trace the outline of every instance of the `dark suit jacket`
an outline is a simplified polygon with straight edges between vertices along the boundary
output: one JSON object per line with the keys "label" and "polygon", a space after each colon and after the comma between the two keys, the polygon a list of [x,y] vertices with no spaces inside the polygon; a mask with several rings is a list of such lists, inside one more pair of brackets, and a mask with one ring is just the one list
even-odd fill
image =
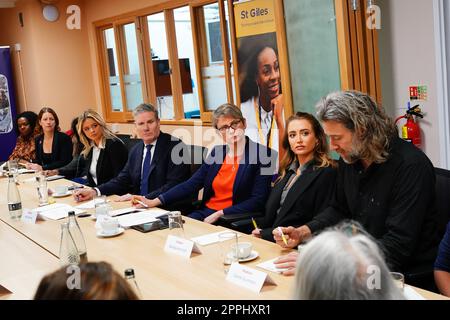
{"label": "dark suit jacket", "polygon": [[[270,190],[270,184],[275,169],[276,159],[276,152],[252,141],[246,137],[245,155],[241,160],[233,187],[232,206],[224,209],[224,214],[235,214],[260,211],[264,208],[265,201]],[[214,194],[212,183],[221,167],[227,152],[227,145],[214,146],[206,162],[202,165],[190,179],[164,193],[159,197],[162,201],[164,205],[169,205],[175,202],[186,198],[204,188],[202,203],[203,206]]]}
{"label": "dark suit jacket", "polygon": [[[175,152],[181,155],[186,148],[182,141],[168,134],[161,132],[156,144],[156,147],[151,162],[149,178],[149,194],[146,195],[147,198],[155,198],[172,187],[184,181],[189,178],[190,171],[189,164],[178,163],[172,156],[172,150],[175,148],[181,152]],[[98,188],[102,194],[107,195],[116,194],[121,195],[127,193],[140,194],[140,183],[143,157],[144,143],[141,141],[134,146],[130,152],[125,166],[119,174],[108,182],[98,186]]]}
{"label": "dark suit jacket", "polygon": [[93,150],[90,151],[86,159],[85,168],[89,186],[94,186],[103,184],[107,182],[118,175],[124,167],[127,161],[128,157],[128,151],[124,144],[121,140],[111,139],[106,140],[105,148],[101,149],[96,167],[97,183],[96,185],[94,181],[90,172],[90,168],[92,161],[92,156]]}
{"label": "dark suit jacket", "polygon": [[44,134],[40,135],[35,138],[36,152],[36,163],[42,166],[44,170],[51,170],[59,168],[64,166],[68,164],[72,159],[72,142],[70,137],[64,133],[59,132],[55,131],[53,140],[51,158],[51,163],[43,163],[43,146]]}
{"label": "dark suit jacket", "polygon": [[272,233],[273,229],[279,226],[291,226],[298,227],[310,221],[319,213],[327,207],[335,189],[336,175],[336,170],[331,167],[321,168],[316,168],[309,166],[294,183],[288,193],[278,215],[277,211],[280,207],[280,201],[283,190],[290,177],[293,173],[289,173],[273,187],[266,204],[265,216],[256,220],[259,227],[262,228],[261,234],[262,238],[270,241],[274,241]]}

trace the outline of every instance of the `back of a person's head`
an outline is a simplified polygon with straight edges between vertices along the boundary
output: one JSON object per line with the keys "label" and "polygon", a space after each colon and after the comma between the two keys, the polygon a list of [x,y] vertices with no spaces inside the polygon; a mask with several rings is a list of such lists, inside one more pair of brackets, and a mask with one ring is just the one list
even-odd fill
{"label": "back of a person's head", "polygon": [[35,300],[135,300],[139,299],[123,277],[116,272],[109,263],[102,262],[96,263],[88,263],[72,266],[63,267],[52,273],[44,277],[41,281],[34,297]]}
{"label": "back of a person's head", "polygon": [[296,278],[296,287],[292,298],[303,300],[391,300],[404,299],[403,293],[397,288],[391,276],[390,272],[376,243],[364,234],[348,234],[343,227],[339,229],[325,231],[314,238],[301,249],[297,265]]}

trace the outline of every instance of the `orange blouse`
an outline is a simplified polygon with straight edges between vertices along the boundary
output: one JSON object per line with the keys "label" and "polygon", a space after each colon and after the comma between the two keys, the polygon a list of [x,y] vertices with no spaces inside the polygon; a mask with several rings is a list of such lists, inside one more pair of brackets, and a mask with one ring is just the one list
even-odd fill
{"label": "orange blouse", "polygon": [[16,146],[9,158],[8,160],[16,160],[14,159],[24,160],[29,162],[33,162],[36,158],[35,145],[35,135],[33,135],[30,139],[24,140],[22,136],[19,136],[17,139]]}
{"label": "orange blouse", "polygon": [[213,181],[212,186],[214,191],[214,195],[207,201],[205,205],[209,208],[217,211],[222,210],[229,207],[233,204],[232,198],[233,194],[233,187],[236,176],[239,166],[239,159],[237,156],[232,158],[227,156],[219,171]]}

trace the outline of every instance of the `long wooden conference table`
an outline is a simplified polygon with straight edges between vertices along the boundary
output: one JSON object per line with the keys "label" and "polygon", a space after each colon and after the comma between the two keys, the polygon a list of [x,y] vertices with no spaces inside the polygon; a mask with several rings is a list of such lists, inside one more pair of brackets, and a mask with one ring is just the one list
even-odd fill
{"label": "long wooden conference table", "polygon": [[[270,277],[275,281],[276,285],[265,285],[259,294],[231,283],[226,280],[218,243],[199,247],[203,254],[196,254],[188,259],[163,251],[169,229],[143,233],[130,228],[117,237],[107,238],[100,238],[96,236],[95,222],[89,216],[78,220],[86,241],[88,261],[105,261],[111,264],[121,275],[126,268],[134,268],[143,299],[164,299],[187,300],[202,299],[243,300],[290,299],[295,278],[269,272]],[[1,177],[0,182],[0,245],[0,299],[32,299],[41,278],[45,275],[59,268],[59,251],[61,231],[61,223],[67,219],[59,220],[36,221],[36,225],[11,219],[7,207],[7,178]],[[239,241],[251,241],[259,256],[256,260],[245,263],[245,265],[263,271],[254,265],[288,253],[276,244],[242,234]],[[23,208],[33,209],[37,207],[38,199],[35,182],[31,182],[32,174],[23,174],[18,177]],[[186,239],[225,230],[225,228],[208,224],[184,217],[186,222],[184,226]],[[427,299],[445,299],[445,297],[417,288],[413,289]],[[130,202],[114,202],[115,196],[110,196],[110,205],[115,209],[130,207]],[[50,189],[58,185],[73,185],[70,181],[62,179],[47,183]],[[71,197],[55,198],[56,203],[65,203],[74,206],[78,205]],[[2,292],[2,287],[7,289],[12,293]]]}

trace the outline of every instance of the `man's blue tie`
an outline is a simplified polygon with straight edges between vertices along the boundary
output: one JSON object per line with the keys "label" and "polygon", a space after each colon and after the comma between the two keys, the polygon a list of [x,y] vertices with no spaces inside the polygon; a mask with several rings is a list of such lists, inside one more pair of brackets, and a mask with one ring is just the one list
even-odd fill
{"label": "man's blue tie", "polygon": [[151,145],[146,145],[147,152],[144,160],[142,173],[141,180],[140,190],[140,194],[144,196],[148,194],[148,180],[150,171],[151,161],[151,148],[154,146],[150,144]]}

